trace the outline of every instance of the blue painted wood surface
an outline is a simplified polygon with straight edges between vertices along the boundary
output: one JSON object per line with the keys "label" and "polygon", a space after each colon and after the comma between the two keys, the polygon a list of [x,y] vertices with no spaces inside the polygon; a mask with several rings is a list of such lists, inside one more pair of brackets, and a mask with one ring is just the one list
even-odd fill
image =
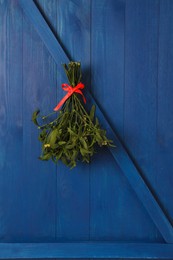
{"label": "blue painted wood surface", "polygon": [[[172,242],[172,218],[173,214],[172,191],[172,132],[173,128],[172,113],[172,37],[173,33],[172,20],[173,8],[172,1],[144,0],[75,1],[69,0],[52,1],[40,0],[35,2],[53,29],[61,45],[56,40],[36,9],[31,14],[32,1],[19,0],[25,4],[25,14],[23,14],[18,1],[0,1],[0,52],[2,58],[0,62],[1,102],[1,122],[0,141],[1,145],[0,158],[1,173],[0,196],[1,221],[0,230],[1,242],[34,242],[90,240],[153,242]],[[72,172],[60,164],[56,167],[50,163],[44,163],[37,160],[40,148],[37,138],[37,132],[30,120],[33,110],[38,107],[47,114],[63,95],[60,86],[65,79],[60,63],[68,61],[68,57],[61,50],[62,45],[69,58],[82,61],[84,73],[84,82],[96,99],[97,103],[110,123],[112,130],[97,108],[97,113],[108,133],[115,141],[117,148],[111,149],[112,154],[106,149],[98,152],[90,166],[81,165]],[[133,162],[129,158],[124,149],[114,135],[113,128],[125,146]],[[88,107],[93,99],[88,95]],[[34,26],[26,19],[27,14]],[[58,90],[56,98],[56,86]]]}
{"label": "blue painted wood surface", "polygon": [[[124,74],[124,19],[125,1],[109,1],[109,6],[106,1],[101,1],[92,1],[91,10],[91,19],[92,23],[91,30],[91,91],[96,100],[98,105],[102,108],[109,120],[111,119],[112,111],[119,110],[119,113],[114,113],[113,117],[114,127],[117,126],[120,133],[123,131],[123,96]],[[110,239],[123,240],[123,231],[127,222],[122,220],[122,214],[124,202],[123,199],[123,194],[125,190],[125,185],[129,186],[126,180],[108,149],[104,149],[95,156],[95,162],[91,166],[91,197],[90,201],[91,205],[91,238],[94,240],[108,240]],[[117,74],[112,77],[112,69],[108,66],[111,62],[113,68],[117,68]],[[108,103],[112,103],[112,107],[110,112],[107,111],[110,107]],[[101,124],[105,127],[101,118],[100,119]],[[115,199],[110,200],[111,197]],[[122,25],[120,29],[120,24]]]}
{"label": "blue painted wood surface", "polygon": [[0,244],[0,259],[15,259],[13,258],[22,259],[20,258],[28,259],[32,258],[37,259],[49,258],[72,259],[108,259],[112,258],[113,259],[160,259],[164,260],[168,259],[172,259],[173,244],[153,244],[152,247],[150,243],[126,243],[104,242],[81,242],[77,243],[71,242],[66,243],[23,243],[25,244],[17,243],[4,243]]}
{"label": "blue painted wood surface", "polygon": [[[22,45],[22,22],[22,14],[18,8],[17,11],[14,3],[10,3],[3,1],[5,2],[1,2],[0,9],[0,50],[1,54],[0,71],[1,76],[0,77],[1,81],[0,94],[1,105],[0,126],[1,129],[0,134],[0,145],[1,149],[0,156],[1,160],[0,167],[0,213],[0,223],[1,221],[0,234],[1,240],[12,240],[18,238],[24,229],[22,215],[18,215],[18,210],[24,211],[22,209],[23,200],[22,202],[22,183],[17,180],[22,180],[23,170],[23,153],[22,149],[23,145],[23,126],[22,119],[23,115],[22,106],[22,57],[21,53]],[[18,174],[12,174],[14,169]],[[12,103],[12,107],[8,105]]]}
{"label": "blue painted wood surface", "polygon": [[[154,222],[167,242],[172,242],[172,227],[168,219],[152,194],[152,191],[146,185],[141,175],[137,170],[137,169],[120,142],[108,123],[105,119],[103,115],[97,107],[97,115],[102,121],[106,128],[108,135],[113,139],[117,146],[118,154],[114,149],[110,148],[111,153],[121,169],[122,169],[127,178],[130,183],[145,207]],[[39,31],[39,35],[45,40],[45,35],[45,31],[50,30],[44,21],[40,19],[35,19],[41,16],[39,12],[32,2],[28,2],[25,6],[23,0],[21,0],[20,3],[24,11],[29,19],[32,23]],[[51,49],[54,48],[54,37],[51,38],[53,39],[47,38],[47,43],[46,45],[52,54]],[[59,61],[55,55],[54,58],[57,64]],[[94,102],[92,95],[88,97]],[[39,21],[43,24],[40,27]],[[58,46],[60,44],[57,42]],[[36,14],[36,18],[34,18],[35,16]]]}
{"label": "blue painted wood surface", "polygon": [[[157,176],[156,167],[157,163],[156,158],[156,129],[157,107],[157,69],[158,37],[159,15],[159,6],[158,1],[137,1],[127,1],[126,10],[126,31],[125,54],[125,75],[124,98],[124,141],[128,150],[141,173],[144,177],[152,191],[157,191],[157,186],[156,182]],[[150,240],[160,239],[160,233],[145,219],[149,219],[147,215],[136,207],[136,216],[145,224],[140,226],[143,228],[142,234],[150,233]],[[137,229],[141,229],[139,225]]]}
{"label": "blue painted wood surface", "polygon": [[172,148],[173,142],[173,116],[172,118],[173,105],[172,101],[173,95],[173,76],[172,72],[173,68],[173,50],[172,46],[173,42],[173,1],[160,1],[160,14],[159,19],[160,23],[159,32],[158,53],[159,57],[158,62],[158,93],[157,116],[157,131],[156,135],[157,141],[156,151],[157,161],[157,193],[158,197],[165,208],[165,212],[169,215],[172,222],[173,216],[173,204],[171,199],[173,195],[172,183],[172,174],[173,164],[172,160],[173,156]]}

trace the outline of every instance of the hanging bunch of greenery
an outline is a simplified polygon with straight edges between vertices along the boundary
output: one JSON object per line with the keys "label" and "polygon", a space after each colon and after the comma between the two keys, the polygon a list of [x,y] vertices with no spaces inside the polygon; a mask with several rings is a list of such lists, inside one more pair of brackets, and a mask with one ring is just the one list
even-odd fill
{"label": "hanging bunch of greenery", "polygon": [[95,108],[94,104],[88,114],[80,99],[82,95],[84,103],[86,101],[81,89],[85,88],[81,81],[82,76],[81,69],[81,64],[78,62],[70,62],[67,67],[66,63],[63,65],[69,82],[69,84],[62,84],[62,88],[67,92],[66,96],[62,99],[55,109],[54,113],[58,112],[57,116],[54,120],[47,122],[47,120],[51,117],[52,113],[46,116],[40,116],[40,111],[38,110],[33,113],[32,120],[40,131],[38,139],[42,144],[42,152],[39,158],[42,160],[47,160],[52,159],[56,163],[60,160],[66,165],[71,168],[75,167],[78,161],[89,163],[91,158],[96,151],[96,146],[114,146],[111,141],[106,136],[106,131],[101,128],[98,120],[95,116]]}

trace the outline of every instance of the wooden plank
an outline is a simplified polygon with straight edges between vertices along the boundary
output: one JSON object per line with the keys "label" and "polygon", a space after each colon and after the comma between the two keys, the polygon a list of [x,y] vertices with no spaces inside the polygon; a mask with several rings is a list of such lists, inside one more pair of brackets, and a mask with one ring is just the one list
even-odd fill
{"label": "wooden plank", "polygon": [[64,259],[72,257],[73,259],[84,258],[99,258],[130,259],[173,259],[173,245],[169,244],[144,244],[126,243],[94,242],[81,242],[79,243],[18,243],[4,243],[0,244],[0,259],[11,259],[18,258],[16,259],[35,258],[37,259],[42,258],[62,258]]}
{"label": "wooden plank", "polygon": [[172,151],[173,143],[173,79],[173,47],[173,1],[166,0],[164,1],[160,1],[160,10],[159,43],[159,49],[158,72],[158,105],[157,128],[157,173],[158,177],[157,180],[158,196],[171,220],[173,219],[173,202],[172,204],[173,191],[172,187],[173,181],[172,168],[173,170],[173,149]]}
{"label": "wooden plank", "polygon": [[[125,15],[125,1],[103,0],[91,1],[91,69],[91,92],[96,97],[97,104],[101,106],[106,115],[106,117],[112,124],[122,138],[123,136],[124,82],[124,33],[125,29],[124,25]],[[124,194],[129,187],[131,188],[127,180],[119,168],[111,154],[107,148],[98,148],[97,151],[90,166],[91,170],[90,183],[91,181],[90,208],[90,236],[91,240],[126,240],[132,235],[126,231],[128,220],[126,216],[128,213],[128,201],[124,201]],[[134,206],[131,202],[130,207]],[[101,126],[102,124],[102,120],[100,120]]]}
{"label": "wooden plank", "polygon": [[[173,242],[173,231],[172,226],[165,214],[150,190],[142,177],[139,173],[124,147],[115,134],[110,125],[99,108],[97,106],[97,114],[101,121],[103,125],[107,130],[108,135],[114,141],[118,148],[110,148],[110,150],[117,163],[121,169],[124,173],[132,187],[133,188],[154,222],[166,241],[169,242]],[[36,7],[32,1],[28,1],[26,6],[26,1],[18,0],[24,10],[27,10],[26,13],[31,22],[33,22],[34,27],[36,27],[39,32],[40,37],[46,41],[46,45],[53,56],[53,57],[58,65],[61,62],[58,56],[51,50],[55,48],[55,42],[51,40],[54,39],[53,34],[48,34],[49,31],[50,30],[45,21],[36,17],[41,15]],[[96,104],[92,96],[88,93],[88,98],[91,102]],[[57,48],[60,49],[59,44],[57,41]],[[65,63],[67,60],[67,56],[64,61]],[[45,35],[49,35],[49,37],[45,37]],[[35,16],[36,20],[32,17]],[[45,34],[45,30],[48,30]]]}
{"label": "wooden plank", "polygon": [[[89,239],[89,222],[90,218],[89,199],[89,184],[90,178],[89,169],[86,165],[82,163],[72,170],[71,170],[61,163],[58,163],[57,168],[57,239],[62,241],[81,240],[85,240]],[[82,62],[82,68],[85,76],[82,82],[87,83],[90,79],[89,72],[86,71],[90,66],[90,1],[86,0],[78,0],[74,1],[68,0],[59,0],[57,7],[57,33],[61,41],[61,43],[74,60]],[[59,101],[64,95],[64,93],[61,88],[61,84],[67,81],[63,68],[58,70],[57,85],[58,93],[57,97]]]}
{"label": "wooden plank", "polygon": [[[23,18],[23,145],[23,165],[24,165],[22,182],[23,188],[23,206],[22,211],[24,224],[23,233],[23,240],[24,242],[28,241],[43,242],[55,241],[56,235],[56,166],[50,162],[44,162],[39,160],[41,148],[41,144],[38,140],[38,136],[39,132],[31,120],[32,114],[38,107],[44,115],[52,110],[52,102],[56,103],[56,66],[50,54],[47,50],[34,28]],[[42,1],[44,8],[52,17],[52,19],[56,17],[56,13],[54,10],[53,2],[51,0],[49,11],[45,1]]]}
{"label": "wooden plank", "polygon": [[[62,53],[62,48],[61,46],[57,44],[57,40],[55,36],[53,35],[51,30],[47,25],[43,17],[38,11],[33,1],[31,1],[19,0],[20,4],[24,7],[23,10],[32,22],[33,24],[37,24],[37,26],[36,30],[42,39],[42,40],[48,49],[49,49],[49,44],[51,44],[51,50],[49,50],[49,51],[54,58],[54,59],[59,61],[60,62],[56,65],[61,69],[61,64],[67,62],[69,60],[67,56],[63,51]],[[41,36],[40,34],[41,32]],[[48,40],[49,38],[49,42]]]}
{"label": "wooden plank", "polygon": [[14,1],[1,1],[0,4],[0,69],[0,136],[0,210],[0,241],[21,241],[23,222],[23,216],[22,207],[23,203],[22,192],[23,189],[22,184],[23,166],[22,162],[23,154],[23,135],[22,124],[23,120],[22,101],[22,57],[21,53],[22,47],[22,16],[20,10],[16,10],[16,5]]}
{"label": "wooden plank", "polygon": [[[124,112],[124,141],[129,152],[138,168],[148,183],[150,188],[156,191],[157,189],[156,181],[157,177],[156,166],[156,130],[157,108],[157,78],[158,32],[159,5],[157,0],[147,0],[143,1],[139,0],[126,1],[126,8],[125,57],[125,89]],[[128,232],[135,232],[133,226],[136,226],[136,231],[140,240],[148,237],[150,241],[162,241],[162,237],[149,218],[147,212],[142,212],[141,209],[136,207],[134,219],[135,220],[139,219],[136,224],[130,226],[132,230]],[[130,203],[129,199],[126,200]]]}

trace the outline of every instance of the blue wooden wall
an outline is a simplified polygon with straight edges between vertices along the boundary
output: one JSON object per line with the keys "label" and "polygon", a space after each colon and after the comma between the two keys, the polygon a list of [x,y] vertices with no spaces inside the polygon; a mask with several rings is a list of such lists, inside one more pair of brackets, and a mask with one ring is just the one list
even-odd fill
{"label": "blue wooden wall", "polygon": [[[38,132],[31,121],[32,112],[38,107],[46,114],[51,111],[64,94],[61,89],[61,83],[67,82],[63,70],[57,69],[56,64],[44,44],[35,30],[25,17],[17,0],[0,0],[0,7],[0,242],[33,242],[105,240],[134,242],[163,242],[163,238],[107,149],[103,149],[98,152],[90,165],[79,164],[77,168],[70,170],[61,164],[55,165],[51,162],[42,162],[37,159],[40,152],[40,145],[37,139]],[[126,147],[135,164],[169,217],[172,222],[173,215],[173,205],[172,201],[173,193],[173,84],[173,1],[169,0],[37,0],[36,3],[65,50],[72,60],[81,61],[83,70],[83,81],[90,90],[110,123]]]}

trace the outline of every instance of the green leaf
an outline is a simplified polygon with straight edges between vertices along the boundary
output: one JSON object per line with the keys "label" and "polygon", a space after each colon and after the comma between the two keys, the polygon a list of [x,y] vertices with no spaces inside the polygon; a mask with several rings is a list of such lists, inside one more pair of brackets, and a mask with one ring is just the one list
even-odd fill
{"label": "green leaf", "polygon": [[67,165],[71,168],[69,169],[74,169],[72,168],[76,167],[76,161],[75,160],[71,160],[71,162]]}
{"label": "green leaf", "polygon": [[97,142],[102,142],[103,140],[101,136],[100,135],[99,131],[96,131],[96,137],[95,135],[96,139]]}
{"label": "green leaf", "polygon": [[95,142],[96,144],[96,139],[95,134],[91,140],[91,142],[89,148],[94,146]]}
{"label": "green leaf", "polygon": [[76,160],[76,159],[78,155],[78,150],[73,150],[71,158],[72,160]]}
{"label": "green leaf", "polygon": [[66,145],[66,149],[70,149],[69,150],[74,148],[76,144],[75,141],[74,143],[68,144]]}
{"label": "green leaf", "polygon": [[61,159],[63,163],[67,166],[69,165],[69,164],[65,156],[61,156],[63,157]]}
{"label": "green leaf", "polygon": [[49,153],[48,153],[44,155],[39,157],[40,160],[49,160],[51,158],[51,154]]}
{"label": "green leaf", "polygon": [[44,141],[47,135],[47,133],[46,129],[43,129],[43,131],[41,131],[38,137],[38,140],[42,142]]}
{"label": "green leaf", "polygon": [[84,138],[83,139],[81,136],[80,141],[85,149],[87,150],[88,148],[88,146]]}
{"label": "green leaf", "polygon": [[61,157],[63,152],[62,149],[60,152],[59,150],[59,154],[58,152],[55,157],[57,162]]}
{"label": "green leaf", "polygon": [[92,122],[94,120],[95,110],[96,109],[95,105],[93,105],[90,111],[90,115],[89,115]]}
{"label": "green leaf", "polygon": [[80,151],[82,156],[84,156],[91,153],[91,151],[85,149],[81,147],[80,146]]}
{"label": "green leaf", "polygon": [[57,138],[59,132],[58,129],[54,129],[53,131],[52,129],[52,133],[51,131],[47,139],[47,143],[49,143],[51,147],[55,145]]}
{"label": "green leaf", "polygon": [[64,141],[59,141],[58,143],[59,145],[63,145],[67,143]]}
{"label": "green leaf", "polygon": [[37,118],[40,112],[40,110],[36,110],[32,115],[32,121],[35,125],[39,126],[38,121],[37,123]]}
{"label": "green leaf", "polygon": [[96,127],[99,127],[99,121],[97,117],[95,121],[96,121]]}

